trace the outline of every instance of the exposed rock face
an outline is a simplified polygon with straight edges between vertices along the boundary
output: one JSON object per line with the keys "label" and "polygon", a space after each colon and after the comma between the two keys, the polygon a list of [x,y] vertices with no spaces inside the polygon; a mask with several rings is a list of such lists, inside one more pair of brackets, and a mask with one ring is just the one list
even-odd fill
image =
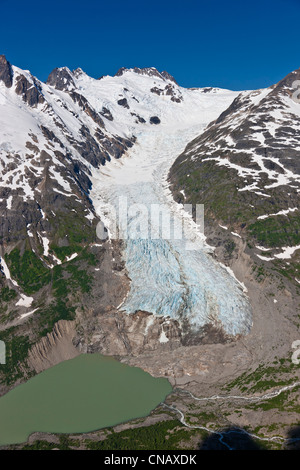
{"label": "exposed rock face", "polygon": [[89,104],[87,99],[82,95],[74,91],[73,90],[70,94],[70,95],[74,102],[78,104],[87,115],[91,117],[96,124],[101,128],[105,128],[104,122],[103,121],[99,115]]}
{"label": "exposed rock face", "polygon": [[276,85],[274,87],[274,95],[281,93],[285,93],[287,97],[288,96],[291,96],[291,93],[296,90],[297,86],[298,85],[298,90],[299,88],[299,84],[298,84],[294,84],[295,81],[299,81],[300,79],[300,69],[297,69],[289,74],[284,78]]}
{"label": "exposed rock face", "polygon": [[35,372],[38,373],[65,360],[71,359],[80,354],[80,351],[76,349],[72,342],[75,335],[75,322],[60,320],[55,326],[52,332],[47,334],[47,336],[41,339],[41,341],[34,345],[29,352],[28,359],[28,364],[30,368],[34,369]]}
{"label": "exposed rock face", "polygon": [[142,124],[146,123],[146,120],[142,117],[139,115],[135,113],[131,113],[131,115],[136,117],[137,118],[136,123],[142,123]]}
{"label": "exposed rock face", "polygon": [[129,106],[126,98],[125,98],[118,100],[118,105],[123,106],[125,108],[129,109]]}
{"label": "exposed rock face", "polygon": [[174,77],[166,71],[162,71],[161,74],[164,78],[173,82],[177,85],[178,85],[178,84]]}
{"label": "exposed rock face", "polygon": [[179,91],[177,87],[176,89],[173,85],[169,83],[169,84],[164,87],[165,88],[160,88],[156,86],[150,89],[151,92],[156,94],[160,96],[170,96],[171,101],[179,103],[183,101],[183,97],[181,93]]}
{"label": "exposed rock face", "polygon": [[[123,243],[112,240],[100,241],[96,236],[97,219],[95,209],[99,201],[93,207],[91,191],[98,174],[95,170],[113,158],[120,158],[136,140],[127,128],[150,132],[151,124],[160,124],[160,118],[169,109],[175,114],[183,93],[166,72],[159,73],[154,69],[134,69],[134,84],[137,79],[147,82],[146,100],[120,79],[113,83],[121,85],[110,102],[107,88],[101,96],[101,87],[111,80],[105,76],[90,94],[90,77],[85,83],[83,70],[70,71],[57,68],[50,79],[51,85],[42,84],[27,73],[22,74],[2,63],[2,80],[6,86],[16,85],[15,120],[9,129],[12,135],[28,121],[24,142],[1,139],[0,158],[1,169],[0,180],[0,339],[4,334],[8,348],[18,344],[22,353],[30,344],[28,356],[9,364],[18,381],[26,380],[28,373],[41,371],[78,354],[98,352],[116,356],[123,362],[143,368],[155,376],[167,376],[175,387],[185,387],[199,397],[216,395],[216,391],[233,378],[265,364],[271,369],[278,358],[290,358],[292,340],[297,339],[299,283],[299,257],[296,250],[285,260],[285,248],[299,246],[299,138],[297,129],[300,125],[296,103],[291,101],[293,81],[299,79],[298,71],[270,89],[244,93],[200,136],[189,144],[170,172],[173,194],[178,202],[195,203],[204,202],[206,210],[205,229],[208,243],[215,247],[213,256],[231,268],[239,280],[245,283],[254,313],[254,322],[250,333],[242,337],[226,335],[221,327],[207,325],[198,331],[190,331],[187,324],[139,310],[129,315],[121,311],[131,283],[123,258]],[[0,382],[0,395],[15,385],[14,378],[7,385],[2,374]],[[208,88],[196,93],[203,98],[213,99],[214,89]],[[125,93],[127,105],[118,106],[117,99]],[[145,111],[147,100],[158,105]],[[161,113],[160,99],[168,105]],[[128,72],[122,68],[119,77]]]}
{"label": "exposed rock face", "polygon": [[[50,74],[47,84],[40,82],[29,73],[11,65],[1,57],[1,87],[12,86],[7,100],[7,93],[1,94],[0,141],[0,292],[0,338],[7,342],[10,372],[9,377],[0,370],[0,393],[2,394],[17,381],[25,381],[30,372],[37,372],[79,353],[97,351],[125,358],[136,357],[144,353],[162,353],[202,341],[203,337],[189,337],[176,322],[138,311],[132,316],[118,310],[128,292],[130,283],[122,257],[122,245],[114,240],[98,241],[96,230],[99,221],[96,210],[102,190],[97,188],[97,197],[92,192],[101,174],[100,168],[112,159],[120,159],[136,142],[135,131],[151,129],[151,124],[159,124],[160,120],[154,113],[172,117],[177,110],[177,100],[184,92],[167,75],[163,75],[154,69],[135,69],[123,78],[104,77],[100,82],[89,77],[81,70],[56,69]],[[24,353],[20,361],[11,351],[16,342]],[[162,95],[151,93],[150,89],[156,87],[163,90]],[[191,93],[192,103],[199,98]]]}
{"label": "exposed rock face", "polygon": [[[116,73],[115,76],[118,77],[122,76],[123,74],[127,69],[125,67],[121,67]],[[104,77],[103,76],[98,79],[100,80]]]}
{"label": "exposed rock face", "polygon": [[169,319],[156,317],[146,312],[140,312],[130,315],[123,313],[102,316],[97,319],[93,326],[93,334],[90,338],[90,344],[81,344],[82,339],[78,339],[78,346],[89,352],[100,352],[108,355],[131,356],[137,356],[143,352],[147,352],[157,350],[171,350],[177,347],[181,344],[181,329],[178,322]]}
{"label": "exposed rock face", "polygon": [[[300,143],[298,129],[300,125],[300,106],[294,99],[294,82],[300,78],[297,70],[273,87],[267,89],[241,93],[221,115],[207,127],[203,133],[189,144],[173,165],[169,173],[169,180],[175,200],[186,204],[205,204],[205,233],[208,244],[214,247],[214,257],[232,270],[238,279],[246,285],[254,314],[253,327],[249,336],[240,343],[238,339],[232,348],[241,351],[243,343],[251,353],[256,368],[259,363],[272,363],[277,349],[277,357],[288,357],[290,348],[289,336],[293,334],[293,323],[299,315],[299,254],[300,238],[299,199],[300,177],[299,156]],[[227,373],[233,365],[233,362],[226,365]],[[285,339],[279,340],[279,335],[284,335]],[[229,352],[230,348],[223,347],[224,351]]]}
{"label": "exposed rock face", "polygon": [[[171,116],[189,100],[182,101],[186,92],[178,87],[168,74],[152,69],[121,70],[118,77],[128,73],[124,80],[105,77],[99,82],[88,77],[81,70],[55,69],[45,85],[26,72],[21,73],[2,60],[2,79],[7,87],[11,82],[15,87],[14,105],[16,122],[10,123],[11,129],[28,127],[18,141],[4,141],[0,150],[1,172],[0,176],[1,244],[0,248],[1,264],[0,289],[9,287],[16,297],[5,305],[1,313],[1,329],[15,328],[12,333],[17,337],[30,337],[30,345],[37,343],[30,351],[30,365],[36,372],[78,352],[98,352],[120,356],[122,360],[142,365],[157,374],[171,374],[176,380],[186,374],[200,374],[213,366],[199,360],[196,365],[190,363],[212,343],[220,345],[235,344],[236,338],[228,338],[221,329],[206,329],[193,334],[174,321],[139,311],[128,316],[118,308],[128,292],[130,282],[122,258],[122,247],[111,240],[100,243],[96,235],[97,217],[91,198],[91,190],[98,174],[95,170],[113,158],[119,159],[135,142],[134,130],[147,130],[161,123],[159,116]],[[262,190],[280,176],[290,177],[286,169],[298,165],[283,139],[288,134],[292,139],[292,116],[285,116],[284,99],[290,97],[285,84],[269,90],[269,94],[258,93],[244,94],[189,147],[173,168],[171,177],[174,190],[184,190],[180,197],[186,202],[193,202],[192,188],[201,183],[199,193],[212,199],[214,187],[223,204],[228,194],[232,201],[236,193],[230,188],[230,193],[225,191],[228,181],[241,188],[248,180],[231,177],[235,168],[229,168],[230,177],[220,172],[220,159],[258,173]],[[237,243],[233,244],[231,233],[224,241],[215,222],[228,223],[211,212],[208,217],[209,239],[217,244],[216,254],[238,270],[243,253],[237,253]],[[248,221],[233,219],[232,230],[242,237],[247,229]],[[280,198],[283,209],[284,191],[280,188],[271,194],[273,203]],[[262,151],[260,131],[273,150]],[[283,113],[279,124],[272,114],[277,106]],[[288,202],[296,200],[295,189],[290,184]],[[215,90],[203,90],[200,103]],[[233,130],[230,125],[242,115],[242,120]],[[282,158],[273,157],[277,151],[287,152]],[[261,158],[249,158],[247,151],[252,151]],[[111,80],[116,91],[110,100]],[[267,129],[268,123],[278,124],[276,129]],[[192,185],[186,184],[189,172],[192,176]],[[138,79],[143,84],[141,92],[136,85]],[[176,364],[177,350],[182,356]],[[191,162],[189,151],[196,157]],[[265,175],[263,169],[274,173]],[[41,331],[45,337],[39,342]],[[262,158],[265,168],[259,166]],[[257,133],[256,124],[262,127]],[[249,184],[253,176],[249,172]]]}
{"label": "exposed rock face", "polygon": [[178,85],[176,81],[172,75],[165,71],[159,72],[156,68],[152,67],[141,68],[135,67],[132,69],[128,69],[124,67],[123,67],[119,69],[115,75],[119,77],[123,75],[126,71],[131,70],[135,73],[141,75],[145,75],[151,77],[156,77],[162,79],[171,81]]}
{"label": "exposed rock face", "polygon": [[[17,143],[12,138],[7,142],[4,133],[0,150],[0,209],[2,216],[0,223],[1,245],[7,247],[1,251],[7,254],[20,242],[21,252],[33,249],[42,254],[41,260],[45,267],[56,262],[43,243],[53,244],[52,238],[57,233],[58,225],[53,221],[71,212],[74,220],[80,214],[82,228],[89,232],[93,224],[83,214],[90,214],[90,218],[94,217],[94,209],[89,198],[92,168],[97,168],[113,158],[119,159],[136,141],[132,131],[123,132],[122,125],[149,124],[149,117],[145,118],[132,108],[139,102],[132,91],[120,84],[120,91],[126,91],[128,97],[121,100],[120,109],[114,109],[116,101],[107,104],[107,92],[104,93],[98,110],[92,95],[86,95],[80,80],[89,85],[90,80],[80,68],[72,72],[67,68],[56,68],[50,74],[46,85],[40,82],[27,71],[23,72],[9,64],[5,57],[0,57],[0,78],[7,87],[14,87],[15,95],[13,100],[9,105],[15,107],[15,115],[9,123],[5,116],[5,128],[11,129],[13,135],[16,128],[24,130],[24,134],[18,131]],[[137,68],[135,72],[159,79],[167,86],[168,79],[163,77],[153,69],[148,69],[142,72]],[[116,123],[113,115],[129,109],[130,101],[130,111],[122,117],[124,124]],[[63,244],[63,237],[59,236],[57,242]],[[114,127],[107,130],[108,124]]]}
{"label": "exposed rock face", "polygon": [[103,107],[101,112],[100,113],[101,115],[110,121],[113,121],[114,119],[112,113],[105,107]]}
{"label": "exposed rock face", "polygon": [[160,95],[162,94],[164,90],[157,87],[154,87],[149,90],[153,93],[157,93],[155,94]]}
{"label": "exposed rock face", "polygon": [[32,84],[27,80],[25,76],[21,75],[17,77],[16,93],[22,96],[23,100],[31,107],[35,107],[39,104],[45,102],[42,92],[41,88],[33,78]]}
{"label": "exposed rock face", "polygon": [[106,160],[110,160],[110,155],[106,152],[104,148],[100,148],[95,138],[91,135],[90,130],[85,126],[81,126],[80,133],[83,137],[82,141],[75,144],[75,148],[79,151],[82,157],[87,161],[94,167],[96,168],[101,165],[105,164]]}
{"label": "exposed rock face", "polygon": [[212,91],[213,89],[210,87],[206,87],[208,88],[204,88],[203,91],[204,93],[208,93]]}
{"label": "exposed rock face", "polygon": [[166,88],[166,95],[167,95],[171,96],[171,100],[180,103],[182,101],[182,97],[176,97],[175,93],[174,92],[174,86],[170,85],[167,85]]}
{"label": "exposed rock face", "polygon": [[150,123],[153,124],[160,124],[161,121],[160,120],[157,116],[152,116],[150,119]]}
{"label": "exposed rock face", "polygon": [[6,87],[8,88],[12,87],[13,79],[13,72],[10,64],[6,59],[5,55],[0,55],[0,81],[3,81]]}
{"label": "exposed rock face", "polygon": [[47,80],[47,84],[52,86],[58,90],[61,90],[66,91],[70,89],[76,88],[75,85],[74,81],[68,68],[64,67],[65,68],[56,68],[50,73],[48,78]]}
{"label": "exposed rock face", "polygon": [[150,77],[155,77],[160,78],[163,76],[154,68],[141,68],[135,67],[132,69],[128,69],[124,67],[121,67],[115,75],[116,76],[121,76],[128,70],[133,70],[134,72],[135,73],[141,75],[146,75]]}
{"label": "exposed rock face", "polygon": [[[178,158],[171,171],[170,175],[173,182],[181,180],[187,182],[185,176],[196,170],[200,180],[196,183],[204,194],[222,182],[217,182],[219,173],[228,173],[228,179],[222,179],[223,186],[231,181],[235,180],[235,193],[227,197],[239,199],[238,204],[243,204],[247,202],[257,209],[248,220],[242,221],[248,225],[258,217],[290,209],[291,217],[298,206],[298,195],[300,184],[300,145],[299,136],[296,130],[300,125],[300,109],[293,97],[295,90],[293,86],[294,82],[300,79],[300,72],[296,70],[276,85],[268,89],[242,93],[236,98],[228,109],[222,113],[216,121],[210,124],[205,132],[198,138],[189,144],[185,152]],[[297,240],[292,237],[285,246],[290,243],[297,244]],[[191,158],[186,159],[187,154],[192,155],[194,164],[191,164]],[[222,225],[226,226],[229,218]]]}

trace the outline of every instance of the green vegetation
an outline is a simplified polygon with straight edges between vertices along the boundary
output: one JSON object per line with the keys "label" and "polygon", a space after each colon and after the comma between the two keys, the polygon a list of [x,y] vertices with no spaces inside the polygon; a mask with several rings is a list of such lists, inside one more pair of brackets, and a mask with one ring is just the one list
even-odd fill
{"label": "green vegetation", "polygon": [[[22,256],[19,249],[14,249],[6,258],[12,274],[26,294],[31,294],[36,292],[47,285],[51,288],[53,300],[50,304],[39,309],[39,319],[36,326],[39,338],[44,336],[53,329],[54,324],[60,320],[73,320],[75,317],[75,311],[81,296],[90,292],[92,283],[92,277],[87,271],[87,266],[95,266],[97,262],[96,256],[88,251],[88,249],[75,245],[60,248],[53,245],[53,251],[62,259],[77,251],[78,256],[71,261],[56,266],[51,270],[46,268],[40,259],[31,251],[27,250]],[[8,301],[16,297],[16,292],[6,287],[1,290],[1,300]],[[2,305],[0,313],[5,314],[7,308]]]}
{"label": "green vegetation", "polygon": [[4,341],[6,346],[6,364],[1,365],[1,373],[4,379],[4,381],[8,386],[24,376],[24,369],[26,369],[26,360],[31,344],[28,336],[16,336],[16,327],[12,327],[4,331],[0,331],[0,340]]}
{"label": "green vegetation", "polygon": [[[22,324],[13,329],[8,329],[0,333],[0,339],[6,342],[7,352],[7,364],[0,369],[0,380],[9,385],[28,374],[26,366],[26,360],[30,347],[52,330],[55,323],[60,320],[74,320],[76,309],[84,305],[83,297],[91,292],[93,276],[88,267],[98,264],[98,258],[90,252],[89,245],[96,241],[96,231],[94,226],[86,217],[85,205],[73,198],[67,200],[63,207],[57,209],[55,214],[50,210],[46,216],[51,227],[50,253],[54,254],[62,263],[51,269],[47,266],[51,263],[50,256],[43,256],[44,249],[39,236],[34,234],[33,240],[25,239],[23,231],[19,243],[10,253],[6,253],[5,258],[12,277],[26,295],[35,294],[33,307],[36,311],[33,323],[30,317],[26,323],[27,329]],[[0,283],[0,324],[13,321],[18,312],[9,305],[17,296],[17,292]],[[77,257],[67,263],[66,258],[77,252]],[[30,339],[26,334],[30,327]],[[35,252],[31,249],[35,244]]]}
{"label": "green vegetation", "polygon": [[191,425],[195,424],[195,418],[196,420],[197,425],[201,425],[205,426],[210,422],[218,423],[218,417],[217,417],[215,412],[202,412],[200,413],[192,413],[190,416],[186,417],[186,422]]}
{"label": "green vegetation", "polygon": [[21,256],[20,249],[16,248],[9,254],[5,254],[5,258],[10,270],[12,276],[22,288],[26,294],[31,294],[36,292],[49,283],[51,279],[51,274],[38,257],[30,250],[25,250]]}
{"label": "green vegetation", "polygon": [[51,450],[55,449],[64,450],[72,450],[73,447],[77,448],[81,445],[80,444],[79,440],[70,439],[68,435],[60,435],[59,438],[59,443],[50,442],[43,440],[38,440],[36,441],[32,444],[27,444],[23,446],[21,450]]}
{"label": "green vegetation", "polygon": [[264,365],[260,365],[255,371],[249,373],[245,372],[224,387],[227,392],[234,388],[238,388],[243,392],[247,394],[252,394],[258,392],[262,392],[270,390],[273,388],[279,387],[291,384],[297,380],[297,378],[291,376],[296,369],[300,367],[292,363],[290,359],[281,358],[277,361],[274,361],[273,365],[268,366]]}
{"label": "green vegetation", "polygon": [[300,217],[291,215],[287,216],[282,216],[270,217],[266,219],[257,221],[249,226],[249,230],[252,237],[256,239],[258,243],[263,244],[261,245],[271,247],[294,246],[300,244]]}
{"label": "green vegetation", "polygon": [[[53,244],[58,245],[57,241],[60,239],[65,239],[68,241],[68,245],[73,247],[82,244],[86,244],[95,241],[96,237],[96,230],[89,226],[87,220],[84,215],[84,209],[79,203],[76,207],[76,212],[73,212],[74,206],[66,207],[67,212],[61,212],[57,211],[54,217],[48,216],[49,221],[53,229],[54,237]],[[77,250],[75,249],[72,253],[73,253]]]}
{"label": "green vegetation", "polygon": [[199,430],[191,430],[183,427],[179,421],[175,420],[170,420],[157,423],[153,425],[134,428],[125,430],[120,432],[116,432],[112,429],[102,430],[105,436],[103,440],[96,440],[86,439],[82,441],[78,439],[72,439],[67,435],[59,435],[59,443],[44,441],[46,440],[38,440],[31,444],[27,444],[22,447],[22,450],[52,450],[54,449],[67,450],[81,446],[89,450],[177,450],[181,448],[190,449],[194,448],[190,443],[191,437],[196,436],[196,438],[203,439],[207,437],[209,433]]}
{"label": "green vegetation", "polygon": [[91,450],[154,450],[178,450],[182,444],[190,441],[191,437],[197,435],[203,437],[205,437],[207,433],[197,430],[191,430],[183,427],[181,423],[177,420],[173,420],[169,421],[163,421],[150,426],[140,427],[133,429],[129,429],[119,432],[112,431],[104,440],[98,441],[86,440],[84,441],[87,448]]}
{"label": "green vegetation", "polygon": [[[1,367],[0,377],[8,386],[29,373],[26,369],[26,359],[30,348],[33,344],[52,330],[56,322],[60,320],[74,320],[77,306],[81,305],[83,295],[90,292],[93,280],[92,275],[87,272],[87,267],[97,265],[97,257],[89,251],[88,247],[72,246],[61,248],[54,246],[53,250],[62,259],[76,251],[79,255],[71,261],[56,266],[52,269],[46,268],[41,260],[31,251],[27,250],[22,255],[19,249],[14,249],[6,258],[12,274],[27,295],[36,292],[43,287],[48,286],[47,298],[51,302],[47,305],[40,304],[34,325],[31,329],[32,339],[18,333],[18,327],[0,332],[0,339],[5,341],[7,350],[7,364]],[[1,321],[6,321],[13,318],[13,311],[7,316],[7,305],[3,303],[14,299],[17,293],[5,286],[0,292],[0,307]]]}
{"label": "green vegetation", "polygon": [[255,277],[255,278],[258,282],[262,282],[265,278],[269,274],[264,267],[255,263],[252,266],[252,271]]}
{"label": "green vegetation", "polygon": [[221,220],[226,224],[247,221],[247,214],[252,212],[245,200],[244,202],[245,197],[242,193],[238,193],[237,185],[235,181],[236,177],[236,173],[225,168],[217,167],[214,162],[207,162],[201,164],[200,168],[185,169],[185,173],[177,176],[178,186],[185,191],[186,197],[186,201],[193,204],[202,203],[205,205],[205,211],[207,215],[213,214],[216,219]]}
{"label": "green vegetation", "polygon": [[16,298],[17,294],[13,289],[9,289],[8,287],[5,287],[1,289],[0,294],[0,301],[8,302]]}
{"label": "green vegetation", "polygon": [[7,287],[3,287],[0,291],[0,323],[4,323],[8,321],[13,319],[15,317],[16,313],[15,311],[8,307],[8,303],[15,299],[17,295],[16,291]]}
{"label": "green vegetation", "polygon": [[66,302],[62,300],[58,300],[52,303],[47,307],[39,311],[39,318],[36,326],[37,330],[37,334],[40,339],[45,336],[52,331],[55,324],[56,323],[61,320],[74,320],[75,316],[75,307],[68,306]]}
{"label": "green vegetation", "polygon": [[225,248],[228,254],[231,255],[232,255],[233,252],[236,247],[236,245],[234,241],[230,240],[229,239],[226,243],[225,241]]}
{"label": "green vegetation", "polygon": [[285,391],[279,395],[267,400],[263,402],[255,403],[247,406],[246,408],[256,410],[261,410],[266,411],[274,409],[285,412],[292,411],[299,413],[300,409],[300,405],[293,405],[290,400],[291,391]]}
{"label": "green vegetation", "polygon": [[70,292],[79,290],[83,293],[89,292],[91,288],[91,276],[87,274],[86,269],[80,269],[78,265],[85,266],[94,266],[98,263],[94,254],[88,252],[87,249],[83,249],[75,259],[65,264],[55,266],[53,269],[53,287],[55,298],[65,297]]}
{"label": "green vegetation", "polygon": [[79,253],[82,249],[83,248],[79,245],[71,245],[60,247],[57,246],[53,244],[49,247],[61,261],[64,261],[66,257],[70,257],[71,255],[75,253]]}
{"label": "green vegetation", "polygon": [[50,442],[41,440],[37,440],[32,444],[27,444],[23,446],[21,450],[52,450],[60,447],[58,446],[60,445]]}
{"label": "green vegetation", "polygon": [[283,266],[283,264],[281,260],[274,260],[273,263],[272,270],[282,275],[295,283],[295,278],[299,278],[300,276],[300,265],[299,260],[298,262],[296,257],[300,255],[296,255],[295,259],[288,260],[288,265],[286,262]]}
{"label": "green vegetation", "polygon": [[87,273],[86,266],[95,266],[97,262],[95,255],[91,253],[86,248],[80,250],[78,257],[67,263],[55,266],[52,271],[52,293],[54,300],[50,305],[39,310],[38,333],[41,338],[53,329],[55,323],[61,320],[73,320],[75,317],[76,306],[78,306],[82,295],[90,292],[93,279],[91,275]]}
{"label": "green vegetation", "polygon": [[[240,178],[235,170],[217,165],[216,162],[197,159],[192,161],[183,154],[175,163],[171,170],[171,177],[176,200],[180,201],[182,197],[180,190],[185,190],[185,203],[197,204],[202,203],[205,207],[206,226],[218,222],[225,225],[231,230],[236,231],[240,228],[243,230],[242,237],[247,243],[248,249],[252,251],[258,245],[273,248],[279,248],[287,246],[295,246],[300,244],[300,218],[297,212],[284,215],[273,216],[263,219],[257,219],[261,215],[278,213],[281,209],[286,209],[286,191],[284,187],[267,190],[268,198],[264,198],[252,191],[238,191],[245,186],[245,181]],[[288,264],[281,260],[274,260],[265,267],[259,266],[256,262],[255,271],[255,277],[258,282],[262,282],[266,276],[278,274],[277,278],[282,279],[282,275],[296,285],[295,276],[299,278],[300,264],[296,254]],[[224,247],[229,257],[233,255],[234,247],[229,240],[224,238]],[[243,155],[239,155],[239,162],[243,160]],[[266,256],[272,257],[271,250]],[[229,231],[223,236],[229,236]]]}

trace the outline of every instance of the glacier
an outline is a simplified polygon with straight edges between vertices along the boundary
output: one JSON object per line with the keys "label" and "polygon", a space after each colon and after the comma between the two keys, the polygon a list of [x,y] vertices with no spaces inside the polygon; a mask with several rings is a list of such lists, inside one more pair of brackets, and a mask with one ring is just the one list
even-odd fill
{"label": "glacier", "polygon": [[[191,219],[181,239],[176,237],[152,239],[138,236],[135,218],[129,218],[127,229],[130,235],[119,233],[125,237],[123,254],[131,284],[129,293],[119,308],[129,314],[141,310],[157,315],[177,319],[180,323],[188,321],[189,326],[195,331],[209,322],[222,327],[228,335],[246,334],[250,331],[252,324],[252,317],[250,304],[242,285],[226,267],[217,262],[211,255],[212,250],[203,239],[203,234],[197,232],[196,224]],[[174,122],[170,125],[157,127],[136,132],[137,142],[121,160],[111,162],[103,169],[95,171],[92,178],[93,186],[91,195],[96,211],[109,230],[114,222],[110,208],[114,207],[116,212],[120,198],[126,198],[128,206],[136,204],[142,204],[147,207],[149,215],[153,204],[158,204],[168,208],[172,217],[179,225],[187,215],[181,206],[174,201],[168,188],[167,177],[168,171],[172,163],[190,141],[202,132],[207,123],[201,122],[186,125]],[[155,223],[145,213],[138,218],[145,217],[144,226]],[[160,227],[150,227],[155,233]],[[192,246],[188,248],[190,241]]]}

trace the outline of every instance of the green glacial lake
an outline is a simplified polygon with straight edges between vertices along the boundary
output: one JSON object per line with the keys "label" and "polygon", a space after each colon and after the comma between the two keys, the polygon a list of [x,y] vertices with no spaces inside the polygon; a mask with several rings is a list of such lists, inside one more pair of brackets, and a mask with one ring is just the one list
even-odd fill
{"label": "green glacial lake", "polygon": [[0,398],[0,445],[21,443],[26,441],[29,435],[34,432],[71,433],[78,433],[91,431],[125,422],[135,418],[147,416],[173,390],[170,384],[165,378],[155,378],[140,369],[122,364],[112,358],[106,357],[99,354],[83,354],[74,359],[63,362],[35,376],[26,383],[19,386]]}

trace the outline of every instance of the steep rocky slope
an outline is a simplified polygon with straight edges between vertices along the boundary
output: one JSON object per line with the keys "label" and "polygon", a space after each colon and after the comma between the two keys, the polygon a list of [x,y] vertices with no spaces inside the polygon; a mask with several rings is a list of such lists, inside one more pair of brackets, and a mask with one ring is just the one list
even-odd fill
{"label": "steep rocky slope", "polygon": [[[1,55],[0,61],[0,201],[1,221],[0,242],[1,272],[0,339],[5,341],[7,349],[7,365],[1,369],[2,393],[20,380],[73,354],[72,343],[77,347],[76,352],[98,350],[106,353],[124,356],[156,349],[171,349],[180,343],[181,330],[175,319],[162,326],[167,320],[156,318],[148,324],[146,312],[135,315],[136,307],[128,317],[117,309],[127,295],[131,284],[123,258],[123,242],[116,240],[101,241],[97,238],[96,227],[103,213],[95,210],[95,204],[101,196],[101,176],[103,168],[122,158],[128,158],[131,149],[139,145],[136,137],[157,128],[198,126],[197,131],[221,113],[237,94],[217,89],[185,90],[166,72],[159,73],[155,68],[139,69],[120,69],[115,77],[102,77],[98,80],[89,77],[80,69],[72,71],[66,68],[54,69],[45,85],[29,73],[12,65]],[[55,332],[60,321],[71,323],[62,329],[59,342]],[[168,331],[168,345],[158,339]],[[119,175],[124,184],[129,175]],[[72,344],[67,346],[64,334]],[[142,166],[139,171],[148,173]],[[140,169],[138,163],[133,173]]]}
{"label": "steep rocky slope", "polygon": [[297,287],[298,281],[298,249],[300,241],[299,227],[299,194],[300,172],[299,164],[300,146],[299,136],[300,114],[300,106],[295,97],[294,83],[300,76],[299,70],[290,74],[275,86],[262,90],[241,93],[221,116],[209,126],[203,134],[188,145],[185,151],[176,161],[170,172],[170,177],[177,200],[191,202],[200,201],[205,204],[207,229],[210,225],[228,241],[223,244],[223,257],[231,257],[234,253],[234,248],[240,238],[247,243],[246,252],[250,254],[257,265],[257,276],[263,279],[265,270],[282,275]]}
{"label": "steep rocky slope", "polygon": [[300,172],[299,168],[300,146],[299,134],[300,114],[300,105],[296,98],[295,81],[299,80],[300,73],[297,69],[273,87],[262,90],[242,92],[222,114],[206,128],[204,132],[190,143],[172,166],[168,178],[175,200],[180,203],[203,203],[205,208],[205,233],[208,243],[214,247],[214,257],[233,270],[238,279],[245,284],[254,313],[252,334],[246,340],[246,344],[256,343],[252,355],[253,364],[266,363],[278,357],[292,357],[292,343],[299,338],[299,269],[300,243],[299,192]]}
{"label": "steep rocky slope", "polygon": [[[276,432],[286,436],[291,424],[295,425],[299,415],[299,367],[291,362],[292,342],[299,339],[299,232],[298,202],[299,180],[299,105],[293,98],[293,84],[299,77],[299,70],[269,89],[239,93],[210,88],[185,90],[169,74],[155,69],[120,69],[115,77],[90,78],[82,70],[54,69],[45,85],[29,73],[11,65],[0,56],[0,207],[1,213],[0,340],[6,341],[7,365],[1,368],[0,394],[36,373],[82,352],[100,352],[118,357],[121,361],[143,368],[156,376],[166,376],[177,387],[167,400],[168,412],[198,429],[235,425],[255,430],[259,424],[265,436]],[[177,203],[204,204],[206,245],[199,252],[183,248],[182,241],[166,240],[151,244],[138,240],[99,240],[95,231],[100,218],[108,228],[113,219],[107,207],[121,194],[126,194],[130,202],[165,203],[180,217],[186,217],[182,207],[173,200],[170,188]],[[166,408],[156,411],[151,419],[156,422],[166,418]],[[196,239],[194,223],[190,220],[190,229]]]}

